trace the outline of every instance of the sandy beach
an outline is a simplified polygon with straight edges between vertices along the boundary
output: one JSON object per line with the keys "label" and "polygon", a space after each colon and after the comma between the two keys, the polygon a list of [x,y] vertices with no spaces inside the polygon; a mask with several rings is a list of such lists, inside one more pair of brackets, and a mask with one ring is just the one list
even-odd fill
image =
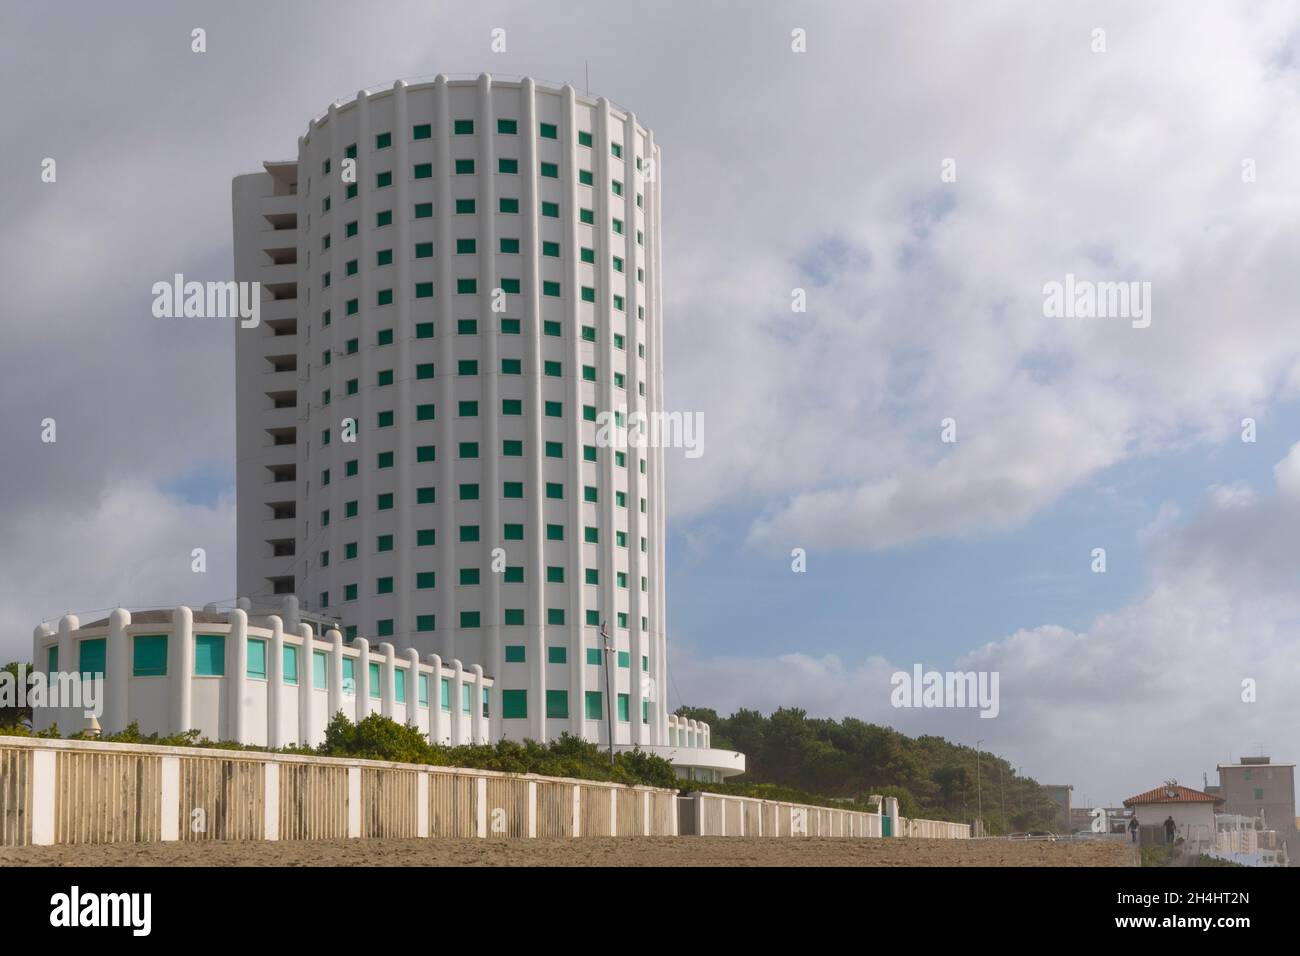
{"label": "sandy beach", "polygon": [[1000,840],[863,839],[797,839],[654,837],[515,840],[343,840],[312,842],[230,842],[127,844],[0,848],[0,866],[618,866],[1010,866],[1127,866],[1136,864],[1125,844],[1012,843]]}

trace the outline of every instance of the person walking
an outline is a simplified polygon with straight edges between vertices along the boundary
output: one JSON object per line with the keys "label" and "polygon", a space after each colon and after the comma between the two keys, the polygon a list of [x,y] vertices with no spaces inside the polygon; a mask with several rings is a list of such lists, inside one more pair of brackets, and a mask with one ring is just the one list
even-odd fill
{"label": "person walking", "polygon": [[1166,838],[1166,843],[1172,845],[1174,841],[1176,832],[1176,824],[1170,814],[1164,822],[1164,827]]}
{"label": "person walking", "polygon": [[1131,836],[1131,842],[1136,843],[1138,842],[1139,825],[1135,814],[1131,819],[1128,826]]}

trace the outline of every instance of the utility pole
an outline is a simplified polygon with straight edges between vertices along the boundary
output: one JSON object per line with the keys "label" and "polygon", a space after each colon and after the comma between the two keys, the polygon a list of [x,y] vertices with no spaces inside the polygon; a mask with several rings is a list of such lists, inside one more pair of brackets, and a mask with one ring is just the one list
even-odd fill
{"label": "utility pole", "polygon": [[980,769],[980,748],[982,744],[982,739],[977,739],[976,763],[977,771],[977,815],[979,835],[983,836],[982,811],[982,793]]}
{"label": "utility pole", "polygon": [[614,764],[614,742],[615,722],[613,716],[612,676],[611,671],[611,656],[614,652],[606,621],[601,621],[599,633],[603,642],[604,666],[606,681],[606,700],[607,730],[610,762]]}

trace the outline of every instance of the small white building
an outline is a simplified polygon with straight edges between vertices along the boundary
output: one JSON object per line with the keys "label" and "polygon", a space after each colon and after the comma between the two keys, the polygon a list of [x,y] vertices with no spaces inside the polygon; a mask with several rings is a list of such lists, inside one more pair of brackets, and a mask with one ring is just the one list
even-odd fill
{"label": "small white building", "polygon": [[[196,729],[207,739],[273,747],[321,744],[328,721],[339,711],[356,722],[374,712],[417,728],[433,743],[453,745],[488,742],[487,708],[492,680],[475,667],[383,643],[373,647],[363,637],[347,643],[338,629],[330,629],[319,640],[311,624],[297,618],[295,600],[285,601],[284,614],[250,615],[248,601],[226,612],[211,605],[199,612],[187,607],[136,612],[115,608],[107,618],[83,626],[75,614],[62,617],[57,630],[44,623],[34,631],[33,666],[47,673],[103,675],[103,715],[98,719],[103,733],[117,733],[135,721],[143,733],[168,735]],[[83,709],[40,707],[33,709],[33,728],[41,731],[55,724],[64,735],[88,727]]]}
{"label": "small white building", "polygon": [[1159,828],[1158,842],[1165,842],[1164,826],[1167,819],[1172,818],[1175,826],[1175,841],[1182,838],[1191,850],[1198,846],[1213,846],[1216,838],[1215,807],[1224,803],[1223,798],[1176,784],[1167,784],[1123,800],[1124,806],[1134,811],[1140,828]]}

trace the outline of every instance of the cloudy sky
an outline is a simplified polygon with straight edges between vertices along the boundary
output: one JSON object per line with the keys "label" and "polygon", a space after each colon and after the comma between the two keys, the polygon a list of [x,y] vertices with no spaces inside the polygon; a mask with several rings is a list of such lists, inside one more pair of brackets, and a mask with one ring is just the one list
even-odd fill
{"label": "cloudy sky", "polygon": [[[705,455],[670,461],[670,705],[804,707],[814,715],[857,716],[992,749],[1041,779],[1075,784],[1075,803],[1114,802],[1172,776],[1199,787],[1202,772],[1246,752],[1300,758],[1300,321],[1300,13],[1293,4],[783,3],[259,3],[6,4],[0,11],[0,72],[9,91],[0,172],[0,448],[0,659],[28,655],[33,625],[68,611],[233,598],[233,332],[221,321],[153,319],[150,285],[175,273],[220,280],[231,276],[230,179],[270,158],[291,158],[309,119],[335,100],[403,78],[487,71],[583,85],[635,111],[663,146],[668,406],[705,414]],[[889,674],[913,667],[999,671],[1001,714],[891,708]],[[1151,282],[1151,321],[1044,317],[1043,286],[1070,274],[1093,281]],[[208,549],[208,574],[190,573],[191,548]],[[207,30],[207,53],[190,52],[192,28]],[[42,419],[56,419],[57,442],[40,442]],[[57,182],[41,182],[43,158],[57,160]],[[506,29],[507,52],[488,49],[495,27]],[[807,572],[791,571],[792,549],[806,550]],[[807,52],[791,51],[793,29],[806,30]],[[792,289],[806,290],[807,311],[792,312]],[[957,442],[941,442],[942,420],[954,419]],[[1093,549],[1106,549],[1106,573],[1093,572]],[[1242,702],[1242,681],[1256,681],[1256,701]],[[1256,441],[1242,441],[1244,418],[1256,421]]]}

